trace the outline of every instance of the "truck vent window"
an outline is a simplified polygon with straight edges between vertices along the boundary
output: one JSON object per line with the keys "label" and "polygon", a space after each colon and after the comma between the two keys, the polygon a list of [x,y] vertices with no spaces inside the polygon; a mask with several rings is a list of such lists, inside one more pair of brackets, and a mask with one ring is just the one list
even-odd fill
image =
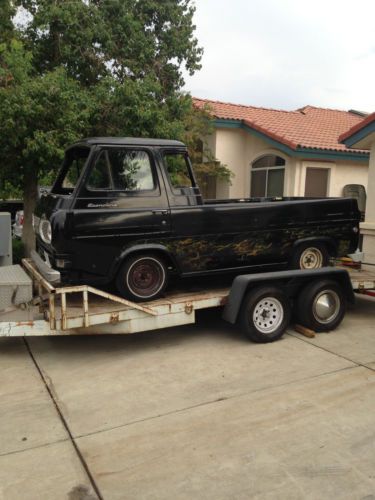
{"label": "truck vent window", "polygon": [[66,152],[62,167],[61,168],[55,183],[51,191],[52,193],[57,194],[70,195],[74,190],[76,186],[84,168],[90,152],[90,148],[77,146],[71,148]]}
{"label": "truck vent window", "polygon": [[97,159],[89,177],[87,187],[90,189],[95,190],[102,189],[107,190],[111,188],[110,175],[110,165],[108,155],[108,151],[102,151]]}

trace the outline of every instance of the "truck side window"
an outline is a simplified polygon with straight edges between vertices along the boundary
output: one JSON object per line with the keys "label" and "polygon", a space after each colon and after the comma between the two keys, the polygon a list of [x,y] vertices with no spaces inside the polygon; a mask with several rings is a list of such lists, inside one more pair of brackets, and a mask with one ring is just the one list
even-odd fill
{"label": "truck side window", "polygon": [[110,150],[110,157],[114,186],[114,190],[136,191],[151,190],[155,189],[155,185],[149,156],[147,152],[139,150]]}
{"label": "truck side window", "polygon": [[102,150],[89,176],[87,184],[88,189],[96,190],[135,191],[155,190],[155,183],[152,171],[152,167],[148,153],[141,150],[134,150],[111,148]]}
{"label": "truck side window", "polygon": [[174,190],[182,188],[189,188],[193,187],[193,181],[190,174],[190,170],[189,165],[187,161],[186,155],[182,153],[173,153],[166,152],[164,155],[164,160],[168,174],[171,186]]}

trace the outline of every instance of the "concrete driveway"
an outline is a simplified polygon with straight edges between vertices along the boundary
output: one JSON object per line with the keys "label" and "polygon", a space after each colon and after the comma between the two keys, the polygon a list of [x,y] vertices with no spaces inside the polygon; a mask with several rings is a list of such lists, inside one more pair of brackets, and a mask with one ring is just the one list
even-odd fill
{"label": "concrete driveway", "polygon": [[258,345],[249,342],[235,329],[222,322],[215,311],[202,313],[197,325],[130,336],[32,338],[27,340],[0,338],[0,500],[23,500],[156,499],[375,499],[375,301],[360,297],[337,331],[308,339],[291,331],[274,344]]}

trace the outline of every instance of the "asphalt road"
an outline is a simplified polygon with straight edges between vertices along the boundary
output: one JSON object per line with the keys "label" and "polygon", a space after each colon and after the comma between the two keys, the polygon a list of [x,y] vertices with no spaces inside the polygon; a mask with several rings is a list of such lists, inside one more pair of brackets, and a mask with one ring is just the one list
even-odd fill
{"label": "asphalt road", "polygon": [[249,342],[234,328],[222,322],[215,312],[202,312],[196,325],[127,336],[32,338],[25,339],[0,338],[0,500],[56,500],[129,499],[133,500],[188,499],[375,499],[375,301],[361,296],[338,330],[309,339],[291,331],[278,342],[261,346]]}

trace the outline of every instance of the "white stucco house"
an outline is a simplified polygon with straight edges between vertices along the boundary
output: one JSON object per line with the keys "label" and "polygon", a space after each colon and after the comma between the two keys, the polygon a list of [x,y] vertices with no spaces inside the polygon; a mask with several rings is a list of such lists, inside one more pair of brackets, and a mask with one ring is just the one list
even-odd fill
{"label": "white stucco house", "polygon": [[340,111],[309,106],[293,111],[287,111],[268,109],[194,98],[194,105],[199,108],[206,107],[212,115],[215,129],[208,141],[208,147],[220,162],[230,168],[234,175],[230,184],[222,181],[216,181],[208,187],[208,197],[225,198],[242,198],[252,196],[342,196],[344,186],[348,184],[359,184],[367,188],[368,176],[369,150],[353,147],[347,147],[339,141],[339,136],[362,121],[366,115],[355,111]]}
{"label": "white stucco house", "polygon": [[368,193],[366,207],[365,220],[361,225],[361,232],[364,238],[363,243],[364,261],[372,271],[375,265],[375,113],[373,113],[352,127],[340,136],[339,140],[349,148],[361,148],[370,152],[368,180]]}

